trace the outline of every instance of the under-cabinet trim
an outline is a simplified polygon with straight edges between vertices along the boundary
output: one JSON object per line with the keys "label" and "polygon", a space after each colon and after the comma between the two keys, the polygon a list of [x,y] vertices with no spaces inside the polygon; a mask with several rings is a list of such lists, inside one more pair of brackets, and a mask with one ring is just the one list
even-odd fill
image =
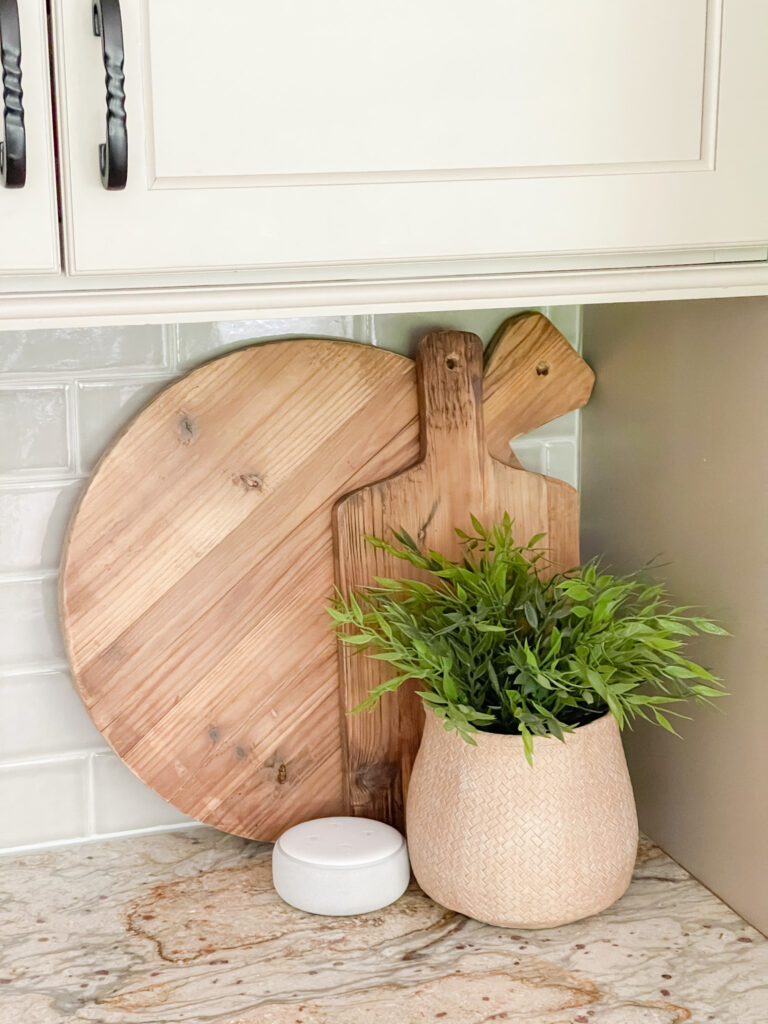
{"label": "under-cabinet trim", "polygon": [[696,266],[653,267],[596,271],[463,274],[386,279],[379,277],[326,281],[206,284],[201,281],[157,287],[157,278],[139,281],[129,278],[96,279],[91,288],[83,288],[83,280],[62,279],[55,289],[41,289],[38,282],[29,282],[29,289],[0,292],[0,330],[135,323],[199,322],[256,317],[378,313],[579,304],[768,295],[768,261],[734,264],[714,263]]}

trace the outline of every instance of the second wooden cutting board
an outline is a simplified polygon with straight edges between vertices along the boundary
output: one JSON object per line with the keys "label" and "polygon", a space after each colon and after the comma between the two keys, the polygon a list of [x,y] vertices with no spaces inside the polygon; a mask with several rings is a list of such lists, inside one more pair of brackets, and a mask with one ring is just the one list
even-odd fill
{"label": "second wooden cutting board", "polygon": [[[498,462],[488,452],[483,415],[483,344],[475,335],[458,332],[437,332],[422,340],[416,360],[421,423],[421,461],[411,468],[340,499],[334,510],[336,573],[341,593],[373,583],[376,576],[396,577],[402,575],[407,565],[365,542],[367,534],[391,540],[393,530],[405,529],[425,549],[436,549],[452,558],[460,555],[461,548],[454,528],[471,532],[471,514],[489,526],[507,511],[514,521],[516,542],[525,543],[536,533],[545,532],[552,572],[578,564],[578,497],[576,491],[563,483]],[[392,673],[387,664],[362,656],[356,649],[340,643],[340,692],[343,717],[345,806],[348,813],[380,819],[402,828],[407,787],[423,724],[423,707],[412,686],[387,695],[373,712],[354,715],[348,713]]]}

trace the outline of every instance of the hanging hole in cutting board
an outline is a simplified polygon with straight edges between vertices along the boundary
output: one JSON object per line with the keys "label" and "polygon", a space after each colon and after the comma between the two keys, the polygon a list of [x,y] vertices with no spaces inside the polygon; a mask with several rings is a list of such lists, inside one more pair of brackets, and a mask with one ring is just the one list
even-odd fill
{"label": "hanging hole in cutting board", "polygon": [[452,357],[448,357],[446,360],[446,364],[447,368],[451,370],[456,369],[458,364],[456,358]]}

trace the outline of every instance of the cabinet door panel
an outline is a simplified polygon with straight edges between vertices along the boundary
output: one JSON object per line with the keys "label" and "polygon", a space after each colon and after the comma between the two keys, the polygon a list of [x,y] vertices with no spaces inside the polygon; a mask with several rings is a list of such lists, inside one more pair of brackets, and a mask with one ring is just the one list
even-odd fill
{"label": "cabinet door panel", "polygon": [[61,93],[68,262],[73,272],[229,269],[582,253],[602,253],[747,245],[768,240],[768,202],[757,184],[768,172],[768,146],[753,119],[754,97],[768,86],[761,41],[768,32],[768,6],[761,0],[715,0],[583,0],[474,0],[390,0],[386,5],[368,0],[286,0],[279,4],[246,0],[122,0],[129,148],[128,186],[110,194],[101,188],[96,153],[104,134],[104,71],[86,0],[55,0],[57,65]]}
{"label": "cabinet door panel", "polygon": [[[502,0],[465,4],[433,0],[388,0],[387,4],[345,0],[321,4],[290,0],[279,5],[231,0],[217,19],[205,14],[209,0],[153,0],[148,7],[147,62],[155,183],[196,187],[204,177],[225,188],[232,177],[255,184],[287,177],[304,181],[365,179],[370,173],[391,179],[520,172],[533,168],[576,171],[593,164],[692,161],[700,160],[705,7],[699,0],[654,0],[647,5],[618,4],[611,0],[582,4],[567,0],[515,4]],[[191,20],[205,31],[179,33]],[[657,32],[663,9],[664,34]]]}
{"label": "cabinet door panel", "polygon": [[[49,74],[48,41],[45,0],[17,0],[21,49],[21,80],[26,142],[26,180],[23,187],[10,188],[0,187],[0,276],[59,272],[58,223]],[[3,139],[3,116],[0,107],[0,139]]]}

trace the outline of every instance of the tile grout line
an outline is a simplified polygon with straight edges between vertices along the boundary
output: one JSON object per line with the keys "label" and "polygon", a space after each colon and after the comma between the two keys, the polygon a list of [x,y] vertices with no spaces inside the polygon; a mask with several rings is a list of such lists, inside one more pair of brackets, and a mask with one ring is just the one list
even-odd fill
{"label": "tile grout line", "polygon": [[45,675],[59,673],[69,674],[71,666],[63,659],[54,659],[50,661],[18,663],[6,666],[0,666],[0,679],[7,678],[17,678],[30,675]]}
{"label": "tile grout line", "polygon": [[165,325],[163,329],[164,335],[164,340],[167,347],[167,363],[169,370],[178,374],[181,363],[181,329],[179,323],[169,325]]}
{"label": "tile grout line", "polygon": [[59,572],[59,568],[48,569],[35,568],[26,570],[10,570],[0,572],[0,583],[35,582],[53,578],[58,576]]}
{"label": "tile grout line", "polygon": [[7,473],[0,473],[0,489],[18,489],[30,486],[34,489],[35,485],[42,487],[46,485],[65,484],[88,478],[88,474],[73,471],[67,472],[62,472],[61,467],[45,467],[39,470],[18,470]]}
{"label": "tile grout line", "polygon": [[163,376],[176,369],[173,365],[173,353],[169,350],[169,359],[164,358],[163,364],[154,366],[126,365],[122,366],[86,367],[64,371],[40,371],[33,373],[28,371],[12,373],[0,373],[0,390],[13,390],[24,389],[39,390],[65,386],[79,380],[96,382],[118,380],[124,377],[139,378]]}
{"label": "tile grout line", "polygon": [[515,447],[528,447],[530,448],[544,446],[552,444],[573,444],[575,439],[575,432],[571,433],[554,434],[550,436],[542,437],[527,437],[524,435],[518,438],[514,438],[510,443]]}
{"label": "tile grout line", "polygon": [[42,674],[48,674],[57,671],[63,671],[57,667],[61,664],[61,659],[52,659],[48,662],[40,662],[34,663],[22,662],[10,663],[6,665],[0,665],[0,678],[15,678],[27,675]]}
{"label": "tile grout line", "polygon": [[83,470],[80,451],[80,423],[78,393],[78,382],[75,378],[71,385],[70,409],[72,436],[70,442],[71,454],[75,456],[72,461],[73,468],[76,473],[82,474]]}
{"label": "tile grout line", "polygon": [[92,837],[96,834],[95,821],[95,784],[94,761],[94,754],[93,752],[88,755],[86,763],[85,788],[86,808],[86,832],[88,837]]}
{"label": "tile grout line", "polygon": [[58,476],[54,477],[31,477],[25,478],[18,475],[0,474],[0,490],[7,492],[18,490],[40,490],[51,489],[68,485],[81,480],[89,479],[89,474],[84,473],[79,475]]}
{"label": "tile grout line", "polygon": [[81,748],[72,751],[42,754],[35,756],[28,755],[0,761],[0,771],[39,768],[43,768],[51,766],[76,762],[83,762],[97,755],[108,754],[112,751],[107,745],[103,747]]}
{"label": "tile grout line", "polygon": [[0,769],[4,770],[33,768],[73,762],[84,762],[95,755],[109,752],[109,747],[102,748],[81,748],[77,750],[67,752],[43,754],[36,757],[24,757],[0,761]]}
{"label": "tile grout line", "polygon": [[375,322],[375,317],[372,313],[365,316],[366,324],[366,336],[367,343],[374,347],[378,347],[378,343],[376,335]]}
{"label": "tile grout line", "polygon": [[95,832],[91,835],[76,836],[71,838],[43,841],[38,843],[18,845],[6,847],[0,847],[0,864],[3,857],[9,857],[28,853],[45,852],[49,850],[70,847],[102,840],[120,839],[137,836],[161,834],[210,827],[193,820],[188,822],[109,832]]}

